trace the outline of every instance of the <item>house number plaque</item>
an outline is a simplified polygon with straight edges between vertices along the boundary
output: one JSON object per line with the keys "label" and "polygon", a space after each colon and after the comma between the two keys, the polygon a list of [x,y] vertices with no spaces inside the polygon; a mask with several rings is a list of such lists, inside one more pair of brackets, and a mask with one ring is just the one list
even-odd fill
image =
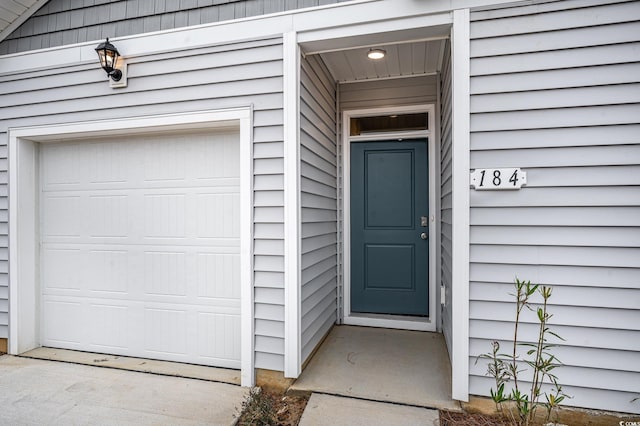
{"label": "house number plaque", "polygon": [[526,177],[526,173],[519,168],[498,168],[492,169],[475,169],[470,175],[470,185],[476,190],[508,190],[519,189],[527,183]]}

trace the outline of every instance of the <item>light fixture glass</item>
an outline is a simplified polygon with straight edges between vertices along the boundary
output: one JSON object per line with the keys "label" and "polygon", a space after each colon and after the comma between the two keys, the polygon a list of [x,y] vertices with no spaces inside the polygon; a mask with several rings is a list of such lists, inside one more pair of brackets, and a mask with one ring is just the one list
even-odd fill
{"label": "light fixture glass", "polygon": [[386,54],[386,51],[382,49],[370,49],[367,54],[368,58],[374,60],[378,60],[384,58]]}
{"label": "light fixture glass", "polygon": [[96,49],[95,49],[98,54],[101,66],[112,80],[118,82],[122,77],[122,73],[119,69],[115,69],[119,55],[118,51],[113,44],[110,43],[108,37],[106,41],[98,45]]}

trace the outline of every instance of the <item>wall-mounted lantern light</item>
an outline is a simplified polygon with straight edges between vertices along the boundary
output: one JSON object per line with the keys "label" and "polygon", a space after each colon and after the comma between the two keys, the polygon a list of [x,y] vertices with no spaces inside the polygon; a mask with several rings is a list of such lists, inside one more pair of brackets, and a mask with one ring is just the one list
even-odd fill
{"label": "wall-mounted lantern light", "polygon": [[370,49],[367,54],[368,59],[377,60],[384,58],[386,54],[386,51],[382,49]]}
{"label": "wall-mounted lantern light", "polygon": [[101,66],[105,71],[109,77],[111,87],[126,87],[126,64],[121,64],[121,69],[117,68],[120,55],[118,51],[114,45],[110,43],[108,37],[105,42],[100,43],[95,49],[98,54]]}

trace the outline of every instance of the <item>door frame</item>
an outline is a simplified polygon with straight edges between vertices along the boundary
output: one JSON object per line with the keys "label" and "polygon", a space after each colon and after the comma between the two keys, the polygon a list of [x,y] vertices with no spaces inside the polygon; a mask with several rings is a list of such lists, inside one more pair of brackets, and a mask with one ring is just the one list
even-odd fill
{"label": "door frame", "polygon": [[[437,139],[438,133],[435,128],[435,104],[424,105],[348,110],[342,111],[342,160],[341,164],[342,176],[342,239],[343,249],[341,253],[341,259],[343,267],[342,292],[342,323],[349,325],[367,326],[424,331],[437,331],[439,315],[436,311],[436,254],[438,239],[436,222],[440,219],[436,211],[436,177],[436,146],[440,143]],[[351,204],[351,184],[350,179],[351,163],[350,146],[352,142],[361,141],[380,141],[399,138],[408,139],[427,138],[428,168],[428,187],[429,223],[428,227],[429,243],[429,263],[428,280],[429,314],[428,318],[403,316],[374,314],[355,314],[351,312],[351,226],[350,222]],[[362,136],[350,136],[350,118],[394,114],[424,113],[428,113],[428,130],[422,131],[388,132]]]}

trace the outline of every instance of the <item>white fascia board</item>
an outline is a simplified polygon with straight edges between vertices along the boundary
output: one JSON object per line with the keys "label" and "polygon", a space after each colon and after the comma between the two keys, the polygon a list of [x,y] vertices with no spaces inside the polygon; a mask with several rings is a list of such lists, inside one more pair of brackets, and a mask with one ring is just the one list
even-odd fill
{"label": "white fascia board", "polygon": [[[338,13],[334,10],[325,9],[305,11],[293,15],[293,23],[295,30],[301,33],[300,40],[308,41],[303,37],[304,32],[321,30],[319,29],[346,31],[352,27],[371,24],[385,26],[390,29],[395,27],[394,21],[405,18],[422,20],[423,24],[418,26],[425,27],[431,25],[428,15],[437,15],[443,12],[448,12],[452,9],[448,7],[440,9],[434,8],[431,2],[418,2],[410,0],[396,0],[390,1],[378,0],[365,5],[352,5],[354,11],[343,10]],[[423,23],[426,18],[427,24]],[[413,25],[409,24],[411,29]]]}
{"label": "white fascia board", "polygon": [[469,236],[470,213],[469,186],[470,154],[470,39],[469,35],[470,21],[470,13],[468,9],[453,11],[452,48],[452,193],[452,280],[452,398],[467,402],[469,394]]}
{"label": "white fascia board", "polygon": [[299,125],[299,65],[300,51],[297,41],[297,33],[288,31],[284,34],[283,45],[284,114],[284,189],[285,195],[284,218],[284,236],[285,256],[284,263],[285,327],[284,376],[291,378],[297,378],[301,371],[301,306],[300,293],[301,263],[300,240],[300,172]]}
{"label": "white fascia board", "polygon": [[[400,18],[419,17],[423,19],[428,19],[428,15],[435,15],[449,12],[459,9],[465,9],[513,2],[513,0],[434,0],[426,1],[404,0],[375,0],[368,2],[348,2],[335,4],[328,7],[297,10],[293,14],[293,24],[295,31],[301,33],[322,28],[333,28],[346,27],[362,23],[381,23]],[[421,27],[426,27],[430,25],[429,21]]]}
{"label": "white fascia board", "polygon": [[[404,24],[415,25],[422,20],[421,28],[437,24],[441,17],[428,18],[428,15],[447,13],[454,9],[450,0],[421,1],[409,0],[360,0],[317,7],[182,28],[152,32],[110,39],[117,47],[124,59],[179,50],[183,50],[248,40],[280,36],[288,32],[297,32],[299,43],[304,37],[303,32],[332,29],[334,32],[346,34],[350,27],[362,25],[356,32],[363,34],[363,31],[376,32],[390,31]],[[30,70],[68,66],[83,63],[98,62],[95,50],[97,40],[95,41],[0,56],[0,74],[8,74]],[[514,0],[459,0],[454,8],[470,7],[505,3]]]}

